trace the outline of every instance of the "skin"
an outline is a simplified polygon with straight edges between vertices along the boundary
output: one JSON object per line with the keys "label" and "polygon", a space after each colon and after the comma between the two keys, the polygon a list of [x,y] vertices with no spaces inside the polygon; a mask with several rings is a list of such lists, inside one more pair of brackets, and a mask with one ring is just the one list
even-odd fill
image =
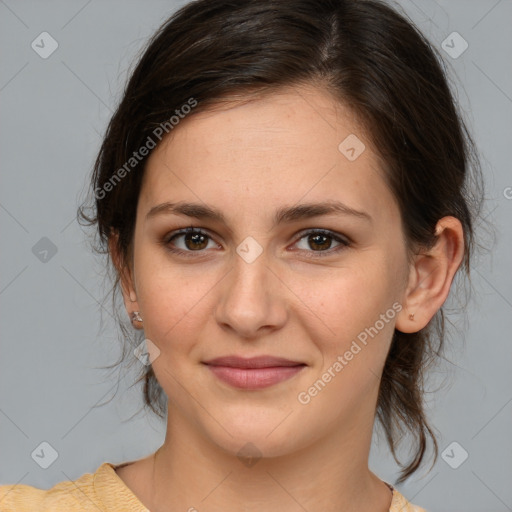
{"label": "skin", "polygon": [[[145,336],[161,351],[152,364],[157,378],[170,400],[165,442],[157,453],[117,469],[118,475],[150,510],[247,511],[388,511],[392,499],[389,489],[367,467],[380,378],[394,330],[413,333],[424,327],[446,300],[455,273],[463,258],[463,232],[459,220],[447,216],[437,223],[438,243],[429,251],[416,255],[412,264],[408,265],[398,205],[384,181],[375,149],[350,110],[320,88],[304,86],[286,89],[244,104],[233,102],[213,111],[190,115],[155,149],[148,160],[137,209],[132,259],[124,264],[111,239],[111,252],[121,275],[126,312],[140,311]],[[307,366],[293,378],[261,390],[237,390],[218,380],[201,361],[232,354],[248,357],[266,354],[304,362]],[[373,325],[396,301],[402,308],[307,405],[297,401],[298,394],[309,389],[365,329]],[[330,214],[272,225],[275,208],[336,199],[371,216],[371,222],[350,215]],[[152,207],[167,202],[189,201],[208,205],[221,211],[227,223],[168,213],[145,218]],[[192,256],[175,255],[164,246],[174,231],[191,226],[200,228],[209,236],[199,250],[182,235],[168,243]],[[353,241],[347,248],[330,237],[319,247],[302,232],[307,229],[325,229]],[[350,134],[356,134],[367,148],[352,162],[337,147]],[[250,235],[262,247],[262,253],[249,264],[235,250]],[[253,466],[244,465],[236,454],[250,441],[261,453]]]}

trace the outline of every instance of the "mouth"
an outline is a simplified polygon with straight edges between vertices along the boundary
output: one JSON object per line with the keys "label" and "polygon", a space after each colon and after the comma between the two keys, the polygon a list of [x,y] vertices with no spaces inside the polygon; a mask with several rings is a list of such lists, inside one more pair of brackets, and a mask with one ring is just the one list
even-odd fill
{"label": "mouth", "polygon": [[214,359],[204,362],[214,376],[233,387],[241,389],[262,389],[279,383],[289,379],[298,373],[308,365],[304,363],[287,359],[268,356],[261,356],[250,358],[244,358],[237,356],[227,356]]}
{"label": "mouth", "polygon": [[248,358],[234,355],[230,355],[228,356],[220,357],[206,361],[205,364],[213,366],[218,366],[248,369],[254,369],[278,367],[290,367],[302,365],[306,365],[304,363],[283,358],[266,355]]}

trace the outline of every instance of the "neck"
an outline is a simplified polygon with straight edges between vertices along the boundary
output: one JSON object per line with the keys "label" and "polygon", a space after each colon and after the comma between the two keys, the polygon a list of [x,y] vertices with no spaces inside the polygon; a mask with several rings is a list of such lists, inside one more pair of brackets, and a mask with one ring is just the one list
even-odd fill
{"label": "neck", "polygon": [[227,451],[214,444],[192,425],[186,423],[177,410],[169,410],[166,440],[154,456],[151,501],[151,512],[162,512],[170,510],[184,510],[192,512],[238,510],[249,512],[264,512],[277,510],[319,512],[347,512],[369,510],[373,512],[388,511],[391,501],[391,491],[369,469],[367,463],[371,437],[371,424],[365,433],[340,431],[327,438],[320,439],[297,451],[278,457],[256,457],[249,459]]}

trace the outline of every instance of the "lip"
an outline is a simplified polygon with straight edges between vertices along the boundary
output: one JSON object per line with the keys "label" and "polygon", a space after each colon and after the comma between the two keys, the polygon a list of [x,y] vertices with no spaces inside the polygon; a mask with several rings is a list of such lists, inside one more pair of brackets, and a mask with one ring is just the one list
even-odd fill
{"label": "lip", "polygon": [[237,368],[252,369],[275,367],[286,367],[302,365],[305,363],[267,355],[258,356],[249,358],[246,358],[234,355],[230,355],[209,360],[204,363],[208,365]]}
{"label": "lip", "polygon": [[237,356],[226,356],[206,361],[205,363],[213,374],[222,381],[234,387],[242,389],[262,389],[279,383],[289,379],[301,371],[306,365],[303,363],[286,359],[269,356],[261,356],[250,358],[244,358]]}

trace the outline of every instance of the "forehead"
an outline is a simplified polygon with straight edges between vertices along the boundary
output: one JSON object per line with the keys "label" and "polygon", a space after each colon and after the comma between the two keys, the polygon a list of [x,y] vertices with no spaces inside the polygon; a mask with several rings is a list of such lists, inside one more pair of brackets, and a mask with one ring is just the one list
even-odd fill
{"label": "forehead", "polygon": [[294,204],[301,201],[339,200],[356,209],[364,209],[373,216],[379,216],[384,208],[392,213],[394,200],[385,183],[377,155],[367,135],[351,110],[320,89],[304,87],[285,90],[243,103],[232,102],[210,111],[196,113],[182,120],[153,152],[147,162],[141,194],[141,202],[148,209],[160,202],[184,200],[202,201],[228,211],[232,209],[239,216],[244,214],[259,215],[282,204]]}

